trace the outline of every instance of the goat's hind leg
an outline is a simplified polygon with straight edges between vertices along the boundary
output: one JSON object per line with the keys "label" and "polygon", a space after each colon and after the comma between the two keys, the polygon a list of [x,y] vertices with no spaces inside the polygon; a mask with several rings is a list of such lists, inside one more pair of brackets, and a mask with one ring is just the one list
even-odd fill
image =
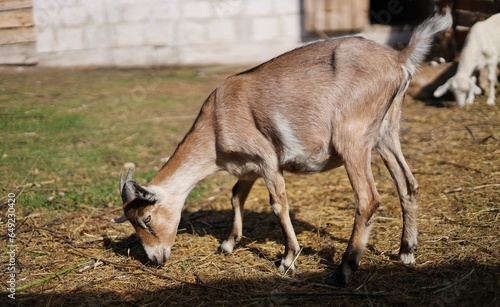
{"label": "goat's hind leg", "polygon": [[244,204],[253,185],[256,180],[242,180],[240,179],[235,185],[232,190],[232,195],[231,202],[233,209],[234,218],[233,219],[233,227],[231,232],[227,239],[223,241],[219,248],[219,252],[223,252],[232,253],[235,246],[240,240],[242,236],[243,218],[243,210]]}
{"label": "goat's hind leg", "polygon": [[360,259],[368,241],[370,232],[373,225],[374,214],[378,207],[380,198],[376,189],[370,164],[371,160],[371,149],[360,147],[358,150],[354,149],[345,154],[345,167],[355,194],[356,202],[356,208],[354,226],[345,253],[343,254],[342,261],[334,273],[325,279],[325,283],[335,286],[345,286],[348,282],[351,273],[357,269]]}
{"label": "goat's hind leg", "polygon": [[382,137],[376,147],[396,184],[402,210],[403,220],[403,229],[399,254],[399,259],[405,264],[415,264],[414,253],[418,247],[417,238],[418,231],[417,228],[417,212],[418,184],[404,158],[401,148],[399,137],[399,127],[394,127]]}
{"label": "goat's hind leg", "polygon": [[268,171],[264,178],[270,197],[270,203],[275,215],[277,217],[283,233],[285,242],[285,252],[278,270],[283,273],[295,269],[294,259],[299,254],[300,248],[290,218],[288,201],[286,195],[285,186],[285,182],[282,171],[276,170],[274,171]]}

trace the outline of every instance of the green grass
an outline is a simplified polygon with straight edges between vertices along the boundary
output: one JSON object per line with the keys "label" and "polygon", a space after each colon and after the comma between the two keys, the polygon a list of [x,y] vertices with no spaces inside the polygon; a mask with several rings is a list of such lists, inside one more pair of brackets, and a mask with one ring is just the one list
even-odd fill
{"label": "green grass", "polygon": [[[9,68],[3,68],[0,72],[0,185],[3,191],[0,197],[5,198],[9,192],[21,193],[17,205],[30,209],[47,208],[71,210],[79,205],[96,207],[120,204],[118,185],[119,173],[124,172],[123,163],[132,162],[138,165],[133,177],[140,183],[147,183],[161,165],[160,158],[170,155],[189,128],[201,104],[211,89],[199,87],[200,83],[206,84],[207,78],[200,78],[194,69],[183,69],[154,71],[148,70],[102,70],[82,71],[31,69],[21,73],[15,72]],[[190,197],[200,197],[206,186],[202,185]]]}

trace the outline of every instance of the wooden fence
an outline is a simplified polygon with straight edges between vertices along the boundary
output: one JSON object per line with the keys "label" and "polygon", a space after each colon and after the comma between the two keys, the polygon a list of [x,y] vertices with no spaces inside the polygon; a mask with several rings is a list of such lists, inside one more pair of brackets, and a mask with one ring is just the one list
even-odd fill
{"label": "wooden fence", "polygon": [[36,64],[36,34],[33,19],[33,0],[0,0],[0,64],[23,65],[29,65]]}

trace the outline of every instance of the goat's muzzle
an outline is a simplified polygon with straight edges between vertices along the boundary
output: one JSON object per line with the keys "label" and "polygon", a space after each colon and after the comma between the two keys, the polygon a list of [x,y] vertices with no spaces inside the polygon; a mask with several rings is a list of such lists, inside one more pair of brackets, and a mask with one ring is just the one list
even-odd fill
{"label": "goat's muzzle", "polygon": [[157,246],[153,247],[147,246],[143,244],[143,247],[150,261],[157,265],[163,265],[168,259],[170,255],[171,250],[170,247]]}

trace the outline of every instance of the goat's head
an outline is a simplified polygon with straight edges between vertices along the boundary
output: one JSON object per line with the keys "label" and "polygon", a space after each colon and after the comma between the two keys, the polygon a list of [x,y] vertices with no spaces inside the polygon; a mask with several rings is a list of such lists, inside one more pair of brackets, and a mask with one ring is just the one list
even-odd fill
{"label": "goat's head", "polygon": [[180,219],[180,212],[176,212],[173,207],[168,205],[165,200],[166,196],[155,188],[141,186],[132,179],[132,171],[129,170],[126,178],[120,177],[120,187],[123,204],[124,215],[117,219],[111,220],[116,223],[120,223],[129,220],[134,227],[143,247],[146,252],[149,259],[155,264],[162,265],[168,258],[170,254],[171,248],[174,243],[177,229]]}
{"label": "goat's head", "polygon": [[434,93],[434,97],[440,97],[446,93],[449,89],[452,92],[459,106],[462,107],[468,104],[472,104],[474,100],[475,96],[481,94],[481,90],[476,84],[476,76],[468,77],[455,75],[454,77],[450,78],[447,82],[436,89]]}

